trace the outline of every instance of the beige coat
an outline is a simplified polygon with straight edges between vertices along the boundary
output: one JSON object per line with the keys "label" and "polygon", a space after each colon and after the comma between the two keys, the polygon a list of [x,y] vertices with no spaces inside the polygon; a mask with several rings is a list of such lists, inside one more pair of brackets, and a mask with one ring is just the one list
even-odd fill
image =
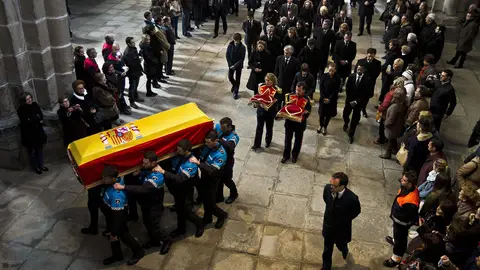
{"label": "beige coat", "polygon": [[467,183],[468,182],[473,184],[478,188],[480,188],[480,169],[478,169],[478,168],[480,164],[480,157],[477,156],[469,162],[465,164],[458,169],[456,173],[456,177],[458,182],[460,186],[461,187]]}
{"label": "beige coat", "polygon": [[95,103],[101,108],[99,112],[101,116],[102,120],[112,119],[118,117],[119,112],[114,95],[115,89],[109,88],[107,86],[103,85],[96,84],[93,88],[93,95],[95,99]]}
{"label": "beige coat", "polygon": [[[151,38],[155,38],[157,42],[152,42],[152,47],[155,49],[161,49],[162,53],[161,52],[161,57],[160,59],[162,63],[166,63],[168,60],[168,50],[170,49],[170,45],[163,30],[162,30],[155,26],[155,30],[153,34],[152,32]],[[157,43],[160,47],[161,48],[157,48]]]}
{"label": "beige coat", "polygon": [[402,103],[392,103],[389,107],[386,113],[385,123],[385,134],[386,138],[391,139],[395,139],[399,138],[402,134],[404,130],[404,122],[406,110],[406,106]]}

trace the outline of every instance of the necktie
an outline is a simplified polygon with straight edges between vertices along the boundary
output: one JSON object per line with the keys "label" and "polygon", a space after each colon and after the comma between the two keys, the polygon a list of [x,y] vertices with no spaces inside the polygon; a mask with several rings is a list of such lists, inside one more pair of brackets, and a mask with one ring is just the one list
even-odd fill
{"label": "necktie", "polygon": [[289,61],[289,59],[287,58],[285,58],[285,66],[287,66]]}
{"label": "necktie", "polygon": [[290,9],[291,8],[291,4],[288,4],[287,9]]}
{"label": "necktie", "polygon": [[345,47],[348,47],[348,43],[349,44],[347,40],[345,43]]}
{"label": "necktie", "polygon": [[357,88],[361,80],[362,76],[358,76],[357,79],[356,84]]}
{"label": "necktie", "polygon": [[268,38],[270,42],[272,39],[272,37],[270,36]]}

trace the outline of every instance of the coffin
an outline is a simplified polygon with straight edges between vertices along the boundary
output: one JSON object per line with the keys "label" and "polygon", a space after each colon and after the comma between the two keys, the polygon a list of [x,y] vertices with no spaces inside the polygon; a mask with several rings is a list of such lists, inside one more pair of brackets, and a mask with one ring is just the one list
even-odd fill
{"label": "coffin", "polygon": [[102,184],[101,173],[105,165],[113,165],[117,167],[122,176],[138,169],[142,162],[144,152],[151,150],[155,151],[160,160],[164,160],[176,154],[176,146],[180,140],[184,138],[189,139],[195,147],[203,145],[206,133],[213,129],[213,120],[200,110],[195,103],[191,103],[143,118],[106,131],[72,142],[68,147],[67,151],[73,170],[81,184],[88,189]]}

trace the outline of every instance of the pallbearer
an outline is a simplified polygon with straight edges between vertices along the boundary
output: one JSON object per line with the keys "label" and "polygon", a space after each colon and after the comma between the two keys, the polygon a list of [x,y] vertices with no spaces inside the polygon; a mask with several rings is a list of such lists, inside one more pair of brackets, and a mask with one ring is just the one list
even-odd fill
{"label": "pallbearer", "polygon": [[225,149],[227,154],[227,158],[224,175],[223,176],[219,183],[219,186],[217,190],[216,201],[219,202],[224,202],[223,185],[226,185],[230,190],[230,195],[225,202],[226,204],[230,204],[234,202],[238,196],[238,192],[234,181],[233,180],[233,170],[235,158],[234,157],[236,147],[239,141],[239,136],[235,131],[235,127],[231,119],[227,117],[220,119],[220,123],[215,125],[215,129],[219,136],[219,142]]}

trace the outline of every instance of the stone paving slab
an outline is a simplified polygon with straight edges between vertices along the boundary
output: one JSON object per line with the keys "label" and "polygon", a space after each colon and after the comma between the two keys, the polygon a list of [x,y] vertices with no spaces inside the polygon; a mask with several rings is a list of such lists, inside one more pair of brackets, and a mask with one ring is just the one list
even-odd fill
{"label": "stone paving slab", "polygon": [[24,214],[16,219],[16,220],[0,237],[0,242],[12,242],[34,247],[47,235],[48,231],[52,228],[55,223],[55,219],[38,216],[33,216]]}
{"label": "stone paving slab", "polygon": [[8,244],[0,243],[0,260],[2,263],[2,269],[8,270],[13,269],[18,269],[28,257],[32,250],[32,248],[20,245],[14,244]]}
{"label": "stone paving slab", "polygon": [[260,250],[259,255],[275,259],[285,259],[291,261],[296,261],[298,262],[302,260],[302,251],[303,233],[292,229],[288,229],[280,227],[274,226],[265,226]]}
{"label": "stone paving slab", "polygon": [[51,233],[46,237],[40,243],[37,247],[37,249],[45,250],[55,252],[60,252],[70,254],[76,253],[80,248],[84,239],[84,235],[82,235],[80,231],[82,227],[81,224],[78,224],[65,221],[60,221],[55,224]]}
{"label": "stone paving slab", "polygon": [[258,253],[263,232],[263,226],[258,224],[248,223],[233,220],[229,220],[226,224],[223,233],[221,241],[219,243],[219,247],[252,254],[256,254]]}
{"label": "stone paving slab", "polygon": [[308,199],[306,198],[289,196],[285,195],[275,194],[273,198],[272,206],[269,212],[268,219],[269,222],[295,228],[303,228],[305,216]]}
{"label": "stone paving slab", "polygon": [[212,265],[211,269],[215,270],[232,269],[237,269],[254,270],[256,265],[257,258],[248,254],[236,253],[225,251],[218,251],[214,256],[212,261]]}

